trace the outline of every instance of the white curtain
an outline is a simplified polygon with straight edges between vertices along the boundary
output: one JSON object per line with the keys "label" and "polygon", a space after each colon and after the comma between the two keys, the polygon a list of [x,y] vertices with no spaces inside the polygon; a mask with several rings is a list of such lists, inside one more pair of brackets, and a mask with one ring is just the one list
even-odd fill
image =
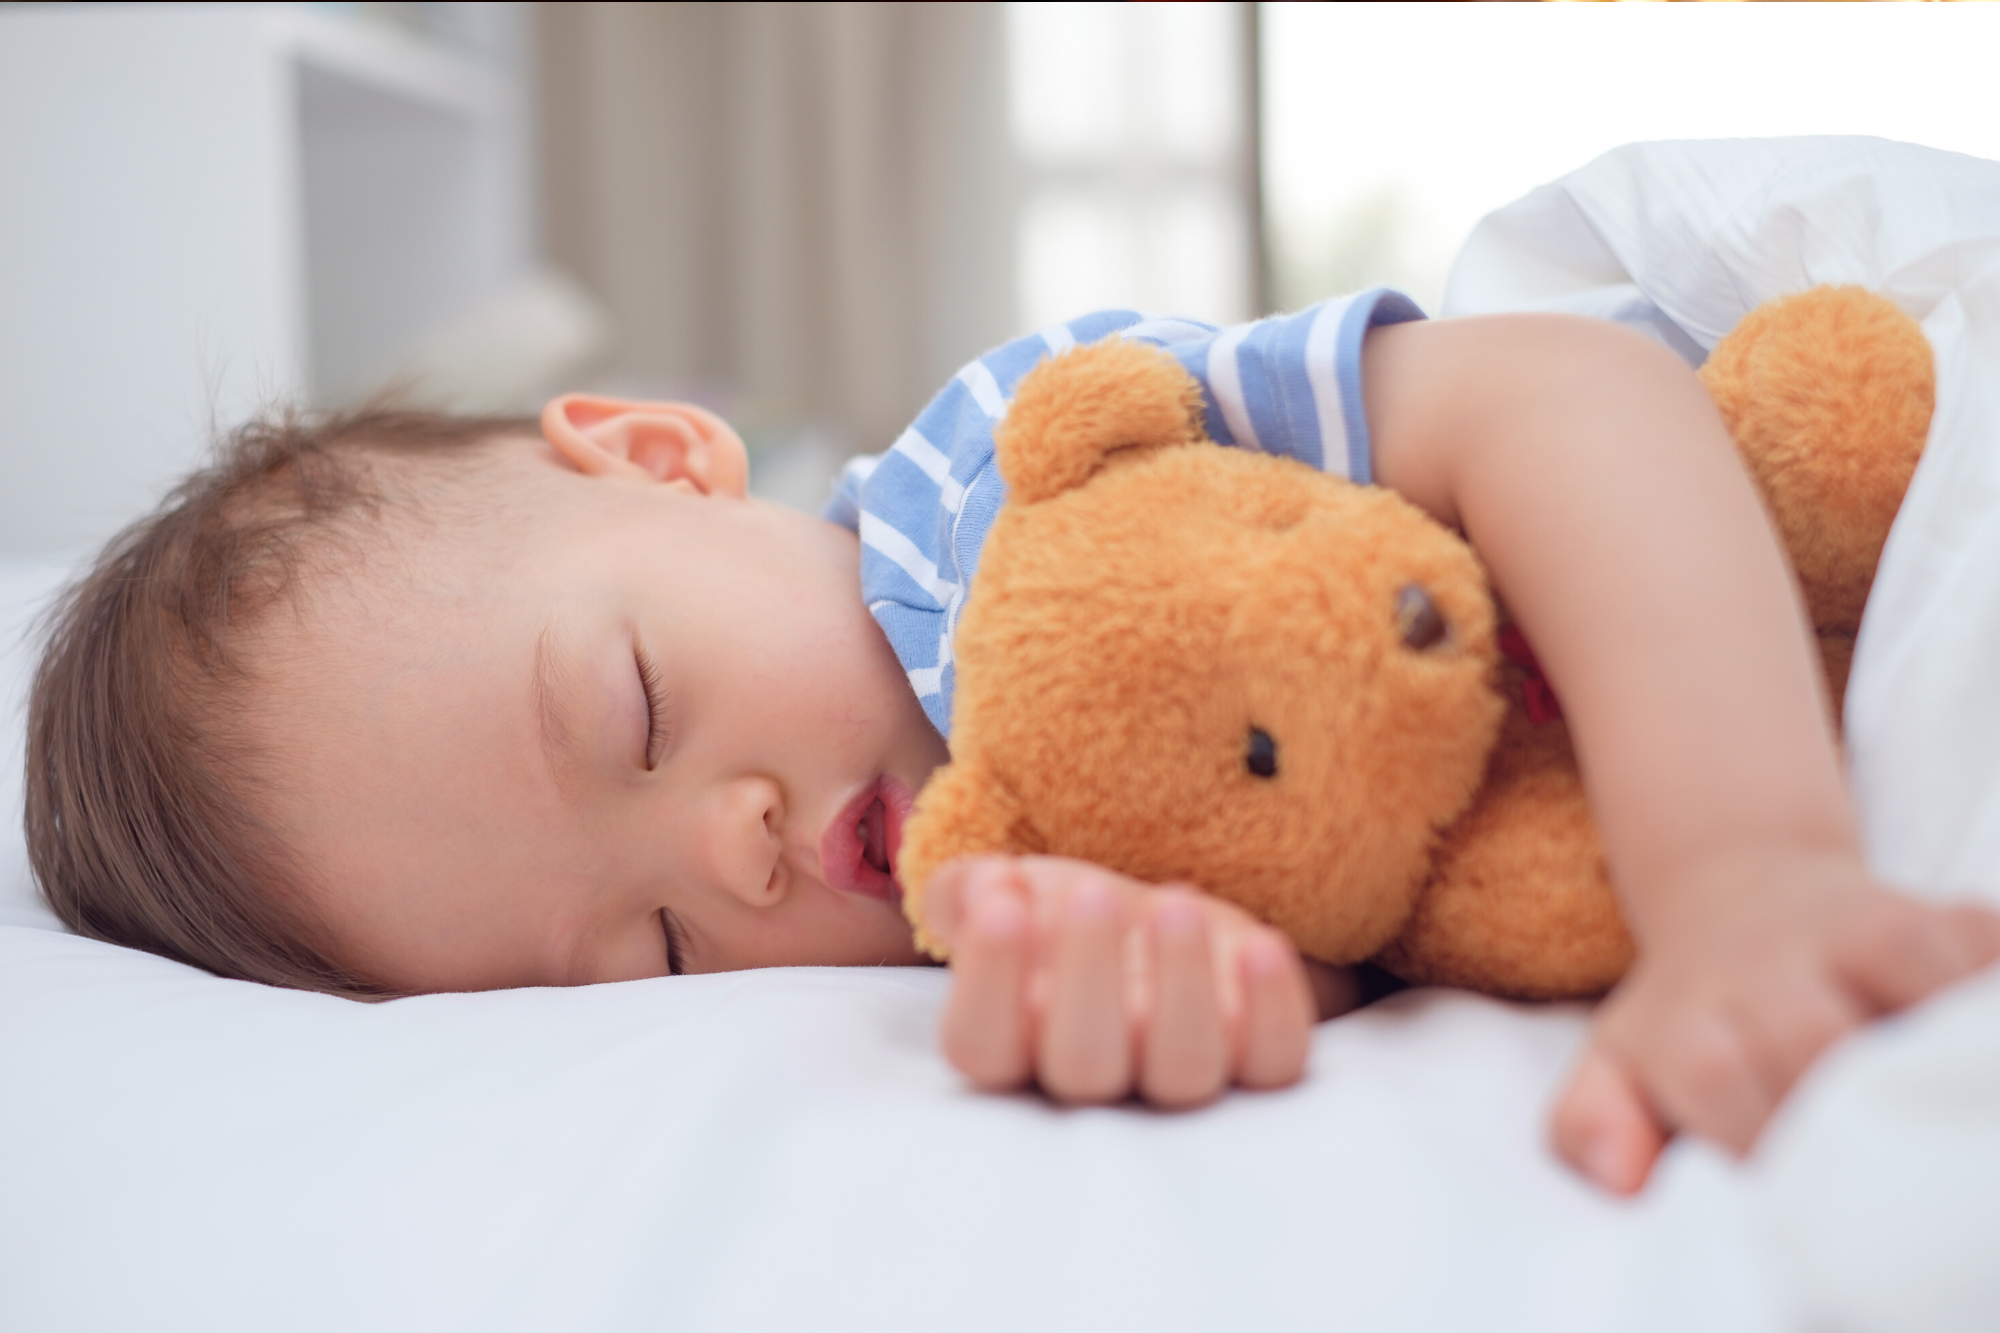
{"label": "white curtain", "polygon": [[545,243],[551,257],[602,298],[616,320],[616,380],[665,392],[712,392],[755,416],[816,422],[856,449],[883,448],[961,361],[1012,333],[1014,174],[1007,142],[1001,13],[983,4],[584,4],[539,5]]}

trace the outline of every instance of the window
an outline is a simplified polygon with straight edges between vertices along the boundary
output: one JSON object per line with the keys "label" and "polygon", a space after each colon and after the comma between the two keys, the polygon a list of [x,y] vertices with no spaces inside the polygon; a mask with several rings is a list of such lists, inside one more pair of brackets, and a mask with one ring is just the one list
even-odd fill
{"label": "window", "polygon": [[1237,4],[1016,4],[1008,8],[1009,124],[1024,187],[1016,234],[1016,299],[1022,328],[1040,328],[1098,308],[1123,307],[1231,323],[1255,314],[1255,256],[1250,151],[1248,6]]}
{"label": "window", "polygon": [[2000,117],[1993,113],[1992,54],[2000,42],[2000,7],[1871,5],[1798,7],[1309,5],[1261,6],[1262,161],[1273,299],[1286,309],[1377,282],[1400,286],[1434,312],[1454,253],[1481,215],[1621,144],[1650,139],[1817,134],[1870,134],[2000,159]]}

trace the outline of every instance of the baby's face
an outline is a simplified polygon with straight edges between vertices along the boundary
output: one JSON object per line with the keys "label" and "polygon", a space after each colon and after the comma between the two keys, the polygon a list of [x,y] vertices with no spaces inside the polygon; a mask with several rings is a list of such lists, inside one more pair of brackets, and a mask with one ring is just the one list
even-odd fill
{"label": "baby's face", "polygon": [[628,467],[586,476],[546,442],[523,439],[499,446],[514,520],[470,543],[455,543],[449,524],[423,525],[392,555],[312,596],[277,656],[263,703],[277,772],[260,806],[312,879],[312,903],[334,934],[339,959],[394,987],[430,991],[601,982],[700,971],[779,965],[917,962],[888,867],[915,790],[947,755],[859,596],[857,541],[843,528],[713,487],[656,480]]}

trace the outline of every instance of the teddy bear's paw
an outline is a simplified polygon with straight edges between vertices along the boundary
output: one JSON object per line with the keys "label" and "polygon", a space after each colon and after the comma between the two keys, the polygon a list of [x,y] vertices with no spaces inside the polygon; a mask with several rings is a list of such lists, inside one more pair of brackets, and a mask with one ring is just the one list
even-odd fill
{"label": "teddy bear's paw", "polygon": [[977,763],[963,759],[936,770],[918,797],[916,809],[905,826],[895,865],[896,878],[903,891],[903,911],[915,930],[917,945],[940,961],[948,957],[948,947],[928,930],[923,910],[930,880],[940,866],[960,857],[988,854],[1022,855],[1047,851],[1010,787]]}
{"label": "teddy bear's paw", "polygon": [[1202,397],[1198,384],[1170,355],[1149,345],[1115,337],[1071,350],[1045,361],[1021,381],[996,440],[999,464],[1013,501],[1035,504],[1084,484],[1113,456],[1204,442]]}
{"label": "teddy bear's paw", "polygon": [[1434,876],[1423,890],[1404,929],[1375,962],[1412,983],[1462,986],[1513,998],[1543,1000],[1596,995],[1614,985],[1630,964],[1634,950],[1610,885],[1600,843],[1562,724],[1535,727],[1519,714],[1511,717],[1480,795],[1439,848]]}

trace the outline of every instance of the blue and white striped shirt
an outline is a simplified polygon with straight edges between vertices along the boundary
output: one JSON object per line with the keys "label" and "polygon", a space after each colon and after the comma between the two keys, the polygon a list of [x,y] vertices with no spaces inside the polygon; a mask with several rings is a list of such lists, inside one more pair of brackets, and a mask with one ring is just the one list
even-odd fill
{"label": "blue and white striped shirt", "polygon": [[1292,457],[1365,485],[1373,481],[1360,371],[1362,339],[1369,327],[1424,317],[1410,299],[1386,288],[1325,302],[1301,312],[1223,329],[1190,320],[1147,317],[1131,311],[1102,311],[1013,341],[964,366],[887,451],[848,462],[825,516],[858,532],[862,545],[862,593],[933,723],[948,738],[955,682],[952,641],[986,537],[1007,495],[995,461],[994,435],[1019,381],[1045,357],[1111,336],[1124,336],[1168,350],[1200,383],[1206,400],[1206,431],[1216,442]]}

